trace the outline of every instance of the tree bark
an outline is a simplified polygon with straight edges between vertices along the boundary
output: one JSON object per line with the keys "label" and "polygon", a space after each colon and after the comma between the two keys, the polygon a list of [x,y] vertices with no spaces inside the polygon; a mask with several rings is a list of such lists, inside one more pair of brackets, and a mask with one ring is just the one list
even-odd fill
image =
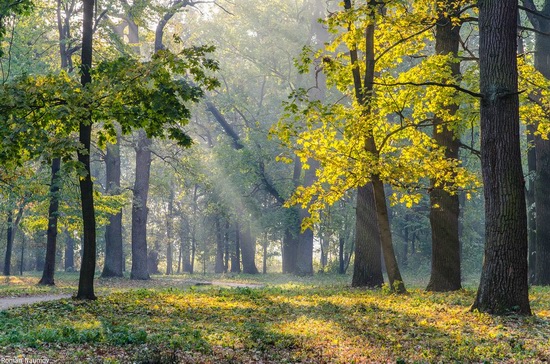
{"label": "tree bark", "polygon": [[61,163],[61,158],[53,158],[51,165],[51,174],[50,197],[50,201],[48,215],[48,219],[47,238],[45,263],[42,277],[38,283],[41,285],[55,285],[54,276],[55,272],[56,252],[58,229],[59,192],[60,186],[60,177],[59,175]]}
{"label": "tree bark", "polygon": [[[372,182],[366,185],[358,188],[356,207],[356,227],[355,260],[353,268],[352,287],[360,287],[377,288],[382,286],[384,282],[383,278],[381,261],[382,257],[379,229],[377,221],[376,210],[373,187]],[[344,266],[343,258],[343,246],[341,267],[342,271]]]}
{"label": "tree bark", "polygon": [[481,161],[484,186],[486,227],[485,240],[485,256],[479,288],[472,309],[493,314],[506,314],[512,312],[525,315],[531,314],[528,296],[527,263],[527,224],[523,176],[521,162],[519,130],[519,109],[517,59],[517,38],[516,29],[518,13],[517,0],[481,0],[477,3],[479,7],[480,51],[480,88],[482,96],[480,111],[481,117]]}
{"label": "tree bark", "polygon": [[146,135],[144,130],[138,130],[138,139],[136,147],[136,158],[135,181],[133,193],[132,214],[132,256],[131,279],[140,280],[146,280],[150,279],[148,265],[147,234],[147,216],[148,214],[147,201],[149,189],[149,181],[151,161],[151,153],[150,149],[151,141]]}
{"label": "tree bark", "polygon": [[[374,208],[379,231],[379,241],[374,240],[370,241],[357,241],[356,246],[362,244],[380,244],[382,250],[391,289],[403,294],[406,290],[399,269],[393,246],[391,231],[384,188],[384,185],[377,174],[371,174],[371,180],[374,198],[374,205],[366,205],[367,209]],[[365,55],[365,72],[362,79],[358,65],[358,54],[357,47],[350,48],[350,59],[353,66],[352,73],[355,90],[355,95],[358,103],[364,106],[363,114],[367,115],[372,112],[369,102],[369,98],[372,97],[375,71],[375,50],[374,46],[375,28],[375,12],[378,11],[380,4],[373,0],[369,0],[368,5],[372,20],[365,28],[365,42],[366,46]],[[371,129],[365,136],[365,150],[376,158],[378,158],[378,152],[373,135],[373,131]],[[351,0],[345,0],[344,5],[347,10],[351,10]],[[367,221],[362,217],[358,217],[357,221]],[[372,250],[379,249],[373,246],[366,249]],[[371,272],[372,276],[377,276],[379,272]],[[358,230],[357,237],[362,236]],[[357,211],[367,211],[358,208]],[[359,257],[356,254],[356,263]]]}
{"label": "tree bark", "polygon": [[3,271],[3,275],[10,276],[11,272],[11,259],[13,247],[14,234],[13,221],[13,214],[10,209],[7,218],[7,240],[5,256]]}
{"label": "tree bark", "polygon": [[71,234],[67,231],[65,231],[66,237],[66,241],[64,259],[64,263],[65,271],[67,272],[71,272],[75,270],[74,263],[74,239]]}
{"label": "tree bark", "polygon": [[235,223],[235,248],[234,253],[231,258],[231,272],[234,273],[241,273],[240,260],[240,234],[241,236],[239,222]]}
{"label": "tree bark", "polygon": [[225,250],[223,239],[220,220],[220,216],[218,215],[215,220],[216,236],[216,252],[215,265],[214,270],[215,268],[215,273],[219,274],[223,273],[224,269],[224,248]]}
{"label": "tree bark", "polygon": [[252,236],[250,227],[250,223],[247,224],[245,231],[242,237],[241,244],[242,242],[241,249],[242,257],[243,273],[248,274],[258,274],[259,272],[257,268],[255,263],[256,243],[256,239]]}
{"label": "tree bark", "polygon": [[[116,214],[109,217],[109,223],[106,227],[105,234],[105,261],[101,277],[123,277],[123,252],[122,229],[122,210]],[[120,148],[120,138],[117,132],[117,144],[107,144],[105,161],[106,169],[106,179],[107,193],[111,195],[116,195],[120,194],[121,171]]]}
{"label": "tree bark", "polygon": [[[93,192],[93,183],[91,175],[90,159],[91,147],[92,122],[92,112],[91,107],[88,107],[88,113],[85,120],[80,120],[79,131],[79,140],[83,148],[78,150],[78,160],[84,167],[86,175],[80,178],[80,184],[83,224],[83,255],[81,265],[78,292],[76,298],[80,299],[95,300],[94,287],[94,279],[96,263],[96,227]],[[94,0],[83,0],[83,21],[82,42],[81,65],[81,82],[84,87],[91,82],[92,51],[94,8]]]}
{"label": "tree bark", "polygon": [[[58,221],[59,197],[59,178],[58,174],[60,170],[61,162],[61,158],[53,158],[51,165],[51,177],[50,196],[48,216],[46,255],[45,264],[42,277],[38,284],[49,285],[54,285],[55,263],[55,257],[58,231],[57,227]],[[66,14],[67,16],[66,22],[63,22],[61,11],[61,0],[57,0],[57,20],[59,40],[59,51],[61,68],[64,70],[68,69],[70,55],[67,49],[67,41],[70,34],[70,25],[69,18],[70,14]]]}
{"label": "tree bark", "polygon": [[173,275],[173,226],[174,210],[173,206],[175,197],[173,188],[171,188],[170,193],[168,204],[167,227],[167,260],[166,275]]}
{"label": "tree bark", "polygon": [[[432,181],[432,189],[430,193],[430,220],[432,240],[431,276],[426,290],[440,292],[461,290],[461,274],[459,230],[459,194],[451,194],[444,190],[443,186],[437,186]],[[449,9],[460,10],[456,0],[447,0],[439,10],[440,14],[436,27],[436,37],[435,50],[437,55],[451,55],[457,58],[460,41],[460,26],[454,25],[451,19],[454,14]],[[438,145],[445,148],[445,158],[453,160],[459,160],[459,139],[452,127],[439,117],[434,117],[433,136]],[[452,72],[451,77],[457,79],[460,75],[460,63],[453,61],[450,65]],[[448,115],[455,115],[459,105],[450,105],[446,107]]]}
{"label": "tree bark", "polygon": [[[535,165],[536,169],[535,190],[536,241],[535,246],[535,276],[534,283],[538,285],[550,285],[550,186],[550,140],[544,139],[539,135],[536,135],[534,139],[536,160]],[[537,24],[537,29],[541,32],[535,34],[535,68],[540,72],[548,79],[550,79],[550,36],[546,35],[550,32],[550,22],[546,19],[541,19]],[[546,0],[541,13],[546,16],[550,16],[550,1]]]}
{"label": "tree bark", "polygon": [[[301,232],[301,227],[300,229],[298,237],[298,243],[296,251],[295,274],[302,276],[313,275],[313,242],[314,236],[313,227]],[[305,187],[310,186],[314,183],[315,177],[315,172],[319,163],[313,160],[309,160],[309,169],[305,170],[303,184]],[[309,211],[305,208],[299,208],[299,219],[300,225],[305,219],[310,217]]]}

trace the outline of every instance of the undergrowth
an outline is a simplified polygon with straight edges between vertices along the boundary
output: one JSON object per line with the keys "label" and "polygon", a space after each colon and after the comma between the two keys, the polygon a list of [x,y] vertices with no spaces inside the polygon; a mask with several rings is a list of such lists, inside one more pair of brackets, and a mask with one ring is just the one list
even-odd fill
{"label": "undergrowth", "polygon": [[410,294],[398,296],[383,290],[376,291],[353,289],[334,281],[322,278],[323,283],[305,280],[287,283],[263,281],[265,288],[231,288],[183,286],[169,287],[162,285],[138,289],[108,289],[97,301],[86,302],[67,299],[14,308],[0,313],[0,356],[27,355],[46,357],[58,362],[159,363],[192,363],[289,362],[332,363],[397,362],[401,363],[464,362],[542,362],[550,359],[550,289],[537,288],[532,290],[531,299],[535,316],[527,318],[514,316],[498,317],[468,312],[475,292],[470,289],[452,293],[427,293],[420,289],[411,290]]}

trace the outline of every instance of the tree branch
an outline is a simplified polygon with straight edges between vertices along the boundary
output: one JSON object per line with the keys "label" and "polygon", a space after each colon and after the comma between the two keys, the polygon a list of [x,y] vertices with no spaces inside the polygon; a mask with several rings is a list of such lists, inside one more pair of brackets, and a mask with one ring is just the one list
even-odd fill
{"label": "tree branch", "polygon": [[374,82],[375,85],[385,86],[387,87],[404,86],[408,85],[415,86],[437,86],[441,87],[452,88],[456,90],[477,98],[483,98],[483,95],[461,87],[457,85],[451,84],[446,84],[435,82],[422,82],[424,83],[406,82],[394,83],[390,84]]}
{"label": "tree branch", "polygon": [[211,112],[214,117],[226,133],[226,134],[230,136],[233,142],[234,148],[238,150],[244,148],[244,145],[241,143],[239,135],[235,132],[231,126],[224,117],[214,104],[210,101],[206,101],[206,109]]}

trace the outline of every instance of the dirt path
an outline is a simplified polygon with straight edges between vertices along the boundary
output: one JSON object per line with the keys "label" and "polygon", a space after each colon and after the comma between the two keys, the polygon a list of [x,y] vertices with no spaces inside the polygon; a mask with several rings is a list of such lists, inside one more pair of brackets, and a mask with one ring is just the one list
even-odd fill
{"label": "dirt path", "polygon": [[[0,311],[5,310],[12,307],[16,307],[28,304],[57,300],[71,297],[71,294],[57,294],[55,295],[43,295],[0,298]],[[260,284],[252,284],[231,282],[217,281],[182,280],[175,280],[172,282],[182,283],[200,286],[204,285],[237,288],[250,288],[252,289],[265,287]]]}
{"label": "dirt path", "polygon": [[72,296],[69,294],[59,294],[57,295],[50,295],[32,296],[14,297],[4,298],[0,298],[0,311],[13,307],[22,306],[22,305],[31,304],[39,302],[51,301],[65,298],[69,298]]}

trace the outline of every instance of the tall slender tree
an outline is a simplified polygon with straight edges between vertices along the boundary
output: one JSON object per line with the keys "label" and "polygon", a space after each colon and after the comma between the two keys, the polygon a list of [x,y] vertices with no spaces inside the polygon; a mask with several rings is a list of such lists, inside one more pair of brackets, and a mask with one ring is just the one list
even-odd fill
{"label": "tall slender tree", "polygon": [[[80,122],[79,127],[79,140],[82,146],[78,151],[78,160],[84,167],[85,175],[80,177],[80,188],[82,209],[83,225],[83,254],[80,272],[78,291],[76,298],[92,300],[96,299],[94,291],[94,279],[96,263],[96,226],[94,206],[93,185],[91,174],[90,158],[92,129],[92,111],[91,104],[88,108],[87,113]],[[83,88],[92,82],[91,74],[93,45],[93,36],[94,0],[83,0],[83,19],[81,65],[81,81]]]}
{"label": "tall slender tree", "polygon": [[[61,158],[58,156],[54,156],[51,162],[51,173],[50,196],[48,215],[48,221],[46,251],[45,263],[42,277],[38,284],[47,285],[55,285],[54,277],[55,271],[58,229],[59,201],[59,195],[61,180],[60,176],[61,164]],[[70,41],[71,33],[70,19],[74,11],[74,0],[69,4],[65,4],[60,0],[58,0],[56,9],[59,44],[59,52],[61,69],[66,71],[70,69],[72,55],[76,50],[76,48],[69,49],[68,45]]]}

